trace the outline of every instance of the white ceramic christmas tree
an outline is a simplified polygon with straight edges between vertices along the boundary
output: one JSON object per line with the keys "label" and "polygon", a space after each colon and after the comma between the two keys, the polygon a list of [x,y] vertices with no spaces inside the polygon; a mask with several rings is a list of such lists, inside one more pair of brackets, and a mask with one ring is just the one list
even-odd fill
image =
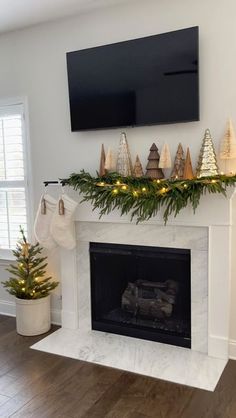
{"label": "white ceramic christmas tree", "polygon": [[132,165],[130,153],[126,136],[126,134],[122,132],[121,136],[118,153],[116,168],[117,173],[118,173],[123,176],[131,176],[132,174]]}
{"label": "white ceramic christmas tree", "polygon": [[171,168],[171,156],[169,146],[167,143],[165,143],[162,148],[160,156],[159,165],[160,168],[162,168],[166,169]]}

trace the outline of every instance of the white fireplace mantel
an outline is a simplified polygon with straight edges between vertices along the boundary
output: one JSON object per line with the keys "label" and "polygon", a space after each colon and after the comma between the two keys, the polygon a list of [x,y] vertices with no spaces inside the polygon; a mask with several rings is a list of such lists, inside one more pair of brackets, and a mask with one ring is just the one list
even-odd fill
{"label": "white fireplace mantel", "polygon": [[[74,251],[61,250],[62,300],[62,328],[75,329],[82,327],[83,313],[82,309],[86,303],[90,306],[89,294],[85,295],[85,301],[81,299],[84,293],[84,282],[81,284],[82,277],[86,276],[88,280],[89,265],[88,264],[89,256],[84,249],[82,243],[86,243],[88,253],[88,241],[104,242],[109,236],[109,242],[128,243],[133,243],[132,233],[135,237],[135,243],[142,245],[154,245],[155,237],[164,237],[165,246],[175,247],[173,241],[174,227],[178,233],[182,230],[182,236],[190,228],[206,228],[207,241],[208,267],[206,273],[208,285],[207,321],[205,325],[207,329],[207,352],[208,356],[224,359],[228,359],[230,308],[230,290],[231,278],[236,274],[236,260],[232,255],[234,246],[236,248],[236,196],[232,187],[226,197],[219,195],[204,195],[194,215],[191,207],[187,207],[175,218],[170,218],[167,227],[163,226],[161,214],[147,222],[138,225],[131,223],[128,216],[121,218],[117,210],[99,220],[99,212],[93,212],[90,204],[80,204],[76,216],[76,221],[78,244]],[[148,242],[148,234],[142,232],[145,228],[152,233],[152,239]],[[80,257],[78,265],[78,255],[81,251],[85,251],[81,257],[87,259],[83,262]],[[155,244],[159,247],[161,241],[157,239]],[[169,237],[169,243],[167,243],[168,233],[173,228]],[[140,237],[140,242],[137,242],[137,232]],[[86,275],[82,269],[87,268]],[[88,320],[86,326],[91,326]],[[187,237],[190,242],[192,237]],[[197,251],[202,251],[200,246]]]}

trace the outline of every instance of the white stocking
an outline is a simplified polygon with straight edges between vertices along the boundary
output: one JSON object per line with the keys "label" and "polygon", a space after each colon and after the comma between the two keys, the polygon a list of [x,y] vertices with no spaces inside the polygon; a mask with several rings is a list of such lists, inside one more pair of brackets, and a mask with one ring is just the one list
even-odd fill
{"label": "white stocking", "polygon": [[[47,194],[46,194],[41,197],[39,206],[37,212],[34,225],[34,233],[37,240],[41,245],[47,249],[51,249],[57,246],[56,242],[54,240],[51,235],[50,231],[50,227],[53,215],[56,209],[57,202],[54,198]],[[42,202],[44,198],[45,212],[43,215],[42,213]]]}
{"label": "white stocking", "polygon": [[64,193],[61,197],[64,203],[64,214],[62,215],[59,214],[59,200],[57,206],[52,219],[50,230],[54,240],[56,241],[58,245],[67,249],[71,249],[75,248],[76,242],[75,235],[74,214],[78,203],[73,200]]}

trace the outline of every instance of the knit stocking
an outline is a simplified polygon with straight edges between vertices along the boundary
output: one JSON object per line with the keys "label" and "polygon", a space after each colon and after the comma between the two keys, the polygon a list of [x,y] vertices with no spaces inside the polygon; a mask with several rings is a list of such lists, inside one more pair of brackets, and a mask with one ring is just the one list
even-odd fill
{"label": "knit stocking", "polygon": [[41,245],[47,249],[51,249],[57,246],[56,242],[54,240],[51,235],[50,231],[50,227],[53,215],[56,209],[56,205],[57,203],[55,199],[47,194],[46,194],[41,197],[39,206],[37,212],[34,225],[34,233],[37,240]]}
{"label": "knit stocking", "polygon": [[67,249],[71,249],[75,248],[76,243],[75,234],[75,227],[73,217],[78,203],[73,200],[65,194],[63,193],[62,198],[64,205],[64,214],[59,214],[63,212],[60,210],[60,200],[58,201],[57,206],[52,219],[50,230],[54,240],[56,241],[58,245]]}

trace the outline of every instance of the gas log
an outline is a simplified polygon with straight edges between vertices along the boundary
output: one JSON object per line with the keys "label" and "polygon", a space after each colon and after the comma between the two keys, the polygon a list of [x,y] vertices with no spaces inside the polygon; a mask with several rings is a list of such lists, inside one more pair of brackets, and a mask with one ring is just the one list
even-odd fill
{"label": "gas log", "polygon": [[123,310],[131,313],[135,316],[139,316],[150,317],[155,319],[159,319],[172,316],[173,306],[176,302],[178,291],[178,282],[171,280],[167,280],[164,282],[154,282],[143,280],[138,280],[134,282],[129,282],[122,296],[121,306]]}

